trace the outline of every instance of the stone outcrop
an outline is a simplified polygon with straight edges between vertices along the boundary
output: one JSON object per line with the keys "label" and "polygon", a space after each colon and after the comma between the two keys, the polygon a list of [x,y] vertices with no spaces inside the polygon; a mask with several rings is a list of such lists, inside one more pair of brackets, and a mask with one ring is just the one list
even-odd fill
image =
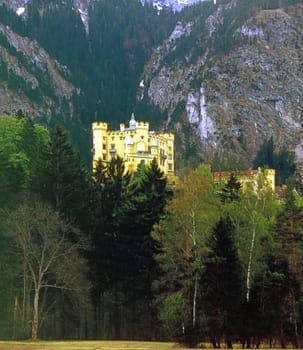
{"label": "stone outcrop", "polygon": [[[277,147],[285,146],[292,151],[296,151],[298,165],[303,162],[302,141],[301,136],[303,112],[303,4],[299,3],[282,8],[260,10],[243,21],[230,17],[239,3],[234,0],[223,6],[218,6],[214,12],[205,19],[197,17],[195,22],[183,23],[184,32],[182,37],[167,42],[156,50],[146,67],[145,74],[142,78],[144,82],[144,89],[140,88],[140,97],[147,95],[150,103],[156,105],[169,116],[168,122],[172,128],[177,128],[181,120],[187,122],[195,131],[197,144],[202,157],[210,161],[216,156],[226,157],[234,155],[240,162],[250,164],[261,144],[272,136]],[[181,57],[177,55],[172,61],[172,53],[182,47],[188,48]],[[204,42],[208,43],[198,56],[196,48]],[[225,33],[220,32],[224,23],[229,22],[225,26]],[[227,49],[223,44],[230,38]],[[231,21],[240,22],[237,26]],[[200,34],[196,31],[199,26]]]}

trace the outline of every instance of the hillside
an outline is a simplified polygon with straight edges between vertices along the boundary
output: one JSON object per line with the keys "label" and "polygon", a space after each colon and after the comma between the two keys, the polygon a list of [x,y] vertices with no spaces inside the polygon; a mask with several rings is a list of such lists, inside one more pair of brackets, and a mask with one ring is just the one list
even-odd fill
{"label": "hillside", "polygon": [[[298,162],[302,162],[300,151],[303,101],[302,84],[302,40],[303,6],[299,1],[285,2],[283,7],[276,7],[273,0],[268,7],[263,0],[256,5],[248,6],[241,1],[231,1],[197,17],[192,21],[180,22],[173,35],[159,48],[154,53],[145,70],[144,81],[144,90],[139,92],[139,99],[145,98],[152,104],[159,106],[168,116],[168,125],[180,135],[184,151],[198,153],[209,162],[219,158],[219,163],[229,165],[237,163],[249,166],[258,149],[265,139],[273,136],[275,143],[278,147],[285,145],[292,150],[297,150]],[[191,145],[186,144],[189,125],[194,132],[195,141],[191,138]]]}
{"label": "hillside", "polygon": [[202,2],[177,13],[162,10],[159,15],[150,5],[142,6],[137,0],[121,1],[67,1],[53,0],[45,4],[38,0],[29,0],[22,16],[18,16],[4,5],[0,6],[0,57],[1,61],[0,78],[0,111],[14,114],[20,109],[37,120],[51,125],[60,119],[71,132],[75,143],[88,160],[90,156],[90,123],[95,120],[106,120],[114,129],[121,121],[126,122],[134,110],[137,119],[148,120],[155,129],[168,129],[176,132],[177,166],[194,165],[202,159],[213,163],[216,168],[239,167],[249,167],[261,144],[272,136],[277,147],[285,146],[290,150],[296,152],[298,165],[302,162],[303,152],[301,137],[303,98],[302,87],[303,6],[299,0],[260,0],[249,3],[241,0]]}

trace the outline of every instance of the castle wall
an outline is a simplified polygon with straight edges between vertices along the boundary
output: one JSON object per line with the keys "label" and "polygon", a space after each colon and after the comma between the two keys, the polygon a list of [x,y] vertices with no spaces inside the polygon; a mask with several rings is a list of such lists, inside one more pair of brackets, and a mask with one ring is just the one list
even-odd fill
{"label": "castle wall", "polygon": [[140,163],[149,164],[155,157],[161,170],[167,175],[174,175],[174,135],[170,133],[156,133],[153,131],[149,131],[149,122],[138,122],[134,120],[134,115],[131,120],[127,129],[124,124],[120,124],[120,129],[116,131],[108,130],[107,123],[101,122],[93,123],[92,127],[93,135],[93,167],[99,158],[104,162],[109,162],[113,157],[118,156],[124,159],[126,170],[134,173]]}

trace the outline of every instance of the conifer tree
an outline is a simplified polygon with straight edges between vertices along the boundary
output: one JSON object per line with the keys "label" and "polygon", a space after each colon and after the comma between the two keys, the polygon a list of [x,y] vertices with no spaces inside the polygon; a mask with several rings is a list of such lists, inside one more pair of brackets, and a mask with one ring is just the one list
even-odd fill
{"label": "conifer tree", "polygon": [[44,181],[41,185],[40,192],[45,200],[52,205],[54,209],[58,211],[62,214],[69,220],[77,224],[81,227],[87,224],[86,202],[88,198],[88,175],[78,153],[74,149],[71,144],[67,133],[62,126],[56,125],[51,132],[50,141],[48,151],[45,155],[45,162],[44,166],[41,170],[41,177]]}
{"label": "conifer tree", "polygon": [[156,321],[153,310],[151,306],[153,297],[152,284],[153,280],[157,277],[157,265],[154,259],[157,243],[151,236],[152,227],[159,222],[161,216],[163,215],[165,206],[171,193],[167,186],[167,180],[157,163],[155,158],[150,165],[141,164],[138,168],[130,184],[128,193],[130,202],[126,208],[123,224],[121,226],[120,239],[119,244],[121,244],[122,254],[128,267],[127,275],[123,276],[123,282],[125,287],[132,285],[132,289],[128,291],[127,302],[127,307],[129,311],[137,321],[137,328],[139,324],[146,336],[154,332]]}
{"label": "conifer tree", "polygon": [[[275,240],[278,245],[278,252],[277,257],[278,261],[282,262],[288,267],[281,271],[284,275],[284,283],[288,288],[288,292],[287,297],[283,299],[284,303],[284,310],[285,316],[281,326],[284,330],[289,329],[290,336],[291,340],[295,347],[300,347],[301,342],[300,341],[303,335],[303,330],[301,325],[303,320],[300,311],[302,307],[301,295],[303,288],[303,262],[302,255],[303,251],[302,247],[303,227],[303,209],[296,206],[293,189],[288,188],[286,192],[285,204],[282,210],[277,217],[277,223],[275,227]],[[290,316],[286,318],[286,314]]]}
{"label": "conifer tree", "polygon": [[224,187],[223,188],[220,194],[221,199],[224,204],[227,201],[234,202],[232,201],[239,200],[240,196],[241,183],[237,180],[236,175],[233,173],[231,173],[230,177],[227,182],[226,186]]}
{"label": "conifer tree", "polygon": [[205,314],[209,338],[215,348],[219,348],[221,341],[225,341],[227,348],[232,348],[232,341],[237,339],[241,317],[241,309],[244,300],[243,285],[243,273],[237,249],[234,241],[233,226],[230,219],[227,217],[221,219],[216,225],[212,234],[209,238],[207,244],[209,251],[207,255],[204,259],[204,267],[201,280],[202,300],[203,310]]}

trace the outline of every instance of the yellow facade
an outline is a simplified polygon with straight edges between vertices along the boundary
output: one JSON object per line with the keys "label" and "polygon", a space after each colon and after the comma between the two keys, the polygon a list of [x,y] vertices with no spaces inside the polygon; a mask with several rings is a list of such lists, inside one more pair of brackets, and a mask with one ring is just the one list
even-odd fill
{"label": "yellow facade", "polygon": [[125,162],[125,169],[131,173],[135,172],[139,164],[143,163],[147,165],[155,158],[157,161],[160,169],[167,175],[174,175],[174,135],[170,133],[157,133],[150,131],[148,122],[137,122],[133,113],[128,128],[124,124],[120,124],[120,130],[114,131],[108,129],[108,124],[104,122],[96,122],[92,124],[93,138],[93,167],[99,158],[104,162],[109,162],[113,157],[120,156]]}
{"label": "yellow facade", "polygon": [[263,169],[259,168],[256,170],[234,171],[218,172],[214,172],[212,173],[213,177],[213,180],[215,184],[226,183],[229,179],[232,173],[234,174],[237,180],[241,183],[243,189],[244,188],[245,189],[247,183],[256,182],[261,173],[265,176],[267,184],[271,188],[274,193],[275,189],[275,170],[273,169]]}

